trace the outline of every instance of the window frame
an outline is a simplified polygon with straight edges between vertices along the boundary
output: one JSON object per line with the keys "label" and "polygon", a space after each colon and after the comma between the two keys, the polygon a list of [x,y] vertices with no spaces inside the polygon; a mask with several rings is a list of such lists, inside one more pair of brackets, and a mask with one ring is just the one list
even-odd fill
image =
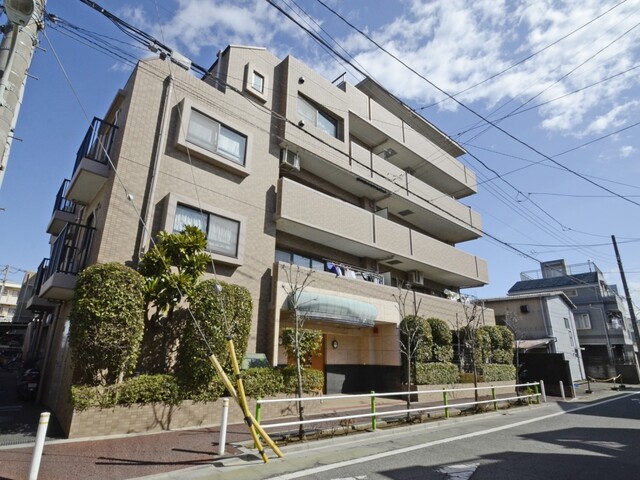
{"label": "window frame", "polygon": [[[176,148],[186,152],[193,156],[243,177],[248,176],[251,172],[251,137],[245,126],[238,123],[233,119],[225,118],[223,122],[219,120],[214,112],[205,107],[196,104],[186,97],[180,104],[179,124],[177,132]],[[190,129],[193,111],[202,121],[204,118],[203,127],[206,127],[206,120],[217,126],[214,141],[207,146],[205,141],[199,143]],[[245,140],[241,146],[243,163],[237,162],[239,156],[235,156],[220,148],[220,140],[228,137],[220,133],[225,133],[230,136],[237,136]],[[211,148],[212,143],[215,143],[215,148]]]}
{"label": "window frame", "polygon": [[[312,101],[303,95],[299,94],[297,100],[296,111],[299,118],[303,121],[310,121],[314,127],[334,138],[340,140],[340,120]],[[322,127],[320,119],[331,122],[335,129],[335,134]],[[313,118],[308,113],[304,113],[300,106],[304,107],[308,110],[313,110],[314,114]]]}
{"label": "window frame", "polygon": [[[178,206],[191,209],[196,212],[201,212],[206,214],[208,219],[207,228],[207,248],[206,253],[211,257],[214,262],[230,265],[239,266],[244,263],[244,254],[247,231],[247,220],[244,216],[220,208],[209,204],[201,204],[201,209],[197,207],[198,201],[179,194],[171,193],[166,197],[166,204],[164,216],[164,230],[168,232],[174,232],[175,222]],[[209,250],[209,234],[210,216],[213,216],[237,222],[238,226],[236,246],[236,255],[234,256],[218,251]]]}
{"label": "window frame", "polygon": [[[576,326],[576,330],[591,330],[592,326],[589,313],[576,313],[574,316],[574,322]],[[583,324],[589,326],[582,326]],[[586,318],[586,322],[584,321]]]}
{"label": "window frame", "polygon": [[[265,76],[255,70],[252,71],[251,80],[251,87],[256,91],[261,94],[264,94],[265,78]],[[259,85],[260,89],[256,87],[256,78],[260,79]]]}

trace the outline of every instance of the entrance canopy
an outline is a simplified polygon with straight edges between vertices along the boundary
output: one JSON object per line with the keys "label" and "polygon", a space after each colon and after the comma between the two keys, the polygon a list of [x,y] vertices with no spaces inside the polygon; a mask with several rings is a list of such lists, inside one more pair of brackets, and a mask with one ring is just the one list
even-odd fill
{"label": "entrance canopy", "polygon": [[358,327],[374,327],[374,321],[378,315],[378,310],[374,305],[360,301],[338,296],[303,291],[297,294],[297,302],[294,302],[292,298],[293,293],[288,296],[287,303],[287,308],[292,311],[295,305],[299,314],[311,319]]}
{"label": "entrance canopy", "polygon": [[546,346],[550,343],[556,340],[553,338],[542,338],[538,339],[517,340],[516,342],[517,348],[521,350],[528,350],[542,347]]}

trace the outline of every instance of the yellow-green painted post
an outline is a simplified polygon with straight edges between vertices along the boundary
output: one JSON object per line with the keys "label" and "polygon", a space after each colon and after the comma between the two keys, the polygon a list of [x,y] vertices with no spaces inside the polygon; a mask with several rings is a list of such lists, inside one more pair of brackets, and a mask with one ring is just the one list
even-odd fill
{"label": "yellow-green painted post", "polygon": [[496,390],[494,386],[492,386],[491,389],[493,402],[494,410],[497,411],[498,409],[498,405],[496,399]]}
{"label": "yellow-green painted post", "polygon": [[261,397],[259,397],[257,398],[256,407],[256,411],[255,418],[258,423],[262,422],[261,421],[261,402],[260,404]]}
{"label": "yellow-green painted post", "polygon": [[444,414],[445,418],[449,418],[448,399],[447,391],[445,390],[443,390],[443,399],[445,408],[444,409]]}
{"label": "yellow-green painted post", "polygon": [[376,412],[376,402],[375,391],[371,391],[371,414],[372,412],[371,422],[372,430],[376,431],[377,425],[377,419],[375,414]]}
{"label": "yellow-green painted post", "polygon": [[539,387],[537,383],[535,383],[534,386],[534,391],[536,395],[537,404],[540,404],[540,402]]}

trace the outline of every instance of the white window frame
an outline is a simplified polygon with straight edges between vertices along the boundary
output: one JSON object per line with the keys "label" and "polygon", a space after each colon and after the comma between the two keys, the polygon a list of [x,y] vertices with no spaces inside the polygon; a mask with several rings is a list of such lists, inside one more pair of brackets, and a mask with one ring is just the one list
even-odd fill
{"label": "white window frame", "polygon": [[[298,97],[297,112],[301,120],[305,121],[329,135],[339,140],[339,132],[340,124],[339,120],[315,105],[304,97],[300,95]],[[334,128],[331,130],[326,127],[327,122],[331,124]]]}
{"label": "white window frame", "polygon": [[[189,98],[183,100],[180,106],[181,112],[179,117],[181,122],[178,127],[176,147],[192,156],[203,160],[240,176],[248,176],[251,172],[251,137],[245,133],[247,127],[230,118],[226,118],[221,123],[216,117],[216,113],[201,105],[197,105]],[[224,147],[224,138],[234,140],[242,139],[236,153]],[[193,121],[194,128],[199,121],[202,135],[196,135],[194,130],[190,130]],[[206,128],[208,124],[211,128],[208,139]]]}
{"label": "white window frame", "polygon": [[[192,210],[197,213],[201,210],[203,214],[207,216],[207,229],[206,233],[208,239],[207,252],[215,262],[238,266],[244,264],[244,253],[246,237],[247,222],[246,217],[220,208],[212,205],[204,204],[198,209],[198,201],[182,195],[172,193],[167,196],[164,219],[164,230],[168,232],[173,232],[174,230],[179,205]],[[212,247],[209,242],[210,222],[212,218],[214,219],[219,218],[234,222],[238,225],[236,240],[235,254],[230,254]]]}
{"label": "white window frame", "polygon": [[574,320],[577,330],[591,330],[592,326],[589,313],[579,313],[574,315]]}
{"label": "white window frame", "polygon": [[[253,63],[249,62],[245,66],[244,72],[243,87],[244,92],[252,96],[253,98],[258,100],[262,103],[266,103],[268,100],[267,92],[269,91],[269,78],[264,69]],[[255,83],[256,76],[262,78],[262,88],[260,89],[256,88],[256,81]]]}
{"label": "white window frame", "polygon": [[[258,72],[254,70],[253,70],[252,74],[251,83],[251,87],[256,91],[259,93],[264,94],[265,76]],[[256,79],[260,80],[258,81],[260,82],[256,82]]]}

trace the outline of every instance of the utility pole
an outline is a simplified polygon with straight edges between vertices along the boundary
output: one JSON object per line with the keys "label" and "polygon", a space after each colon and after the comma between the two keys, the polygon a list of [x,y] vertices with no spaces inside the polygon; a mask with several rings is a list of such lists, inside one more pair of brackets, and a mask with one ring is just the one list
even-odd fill
{"label": "utility pole", "polygon": [[10,22],[0,28],[3,34],[3,38],[0,44],[0,69],[2,73],[0,81],[0,189],[2,184],[20,108],[22,101],[28,71],[38,40],[38,32],[44,28],[44,8],[47,0],[5,0],[3,7]]}
{"label": "utility pole", "polygon": [[615,252],[616,257],[618,264],[621,277],[626,298],[630,316],[634,332],[635,340],[637,346],[640,350],[640,335],[638,327],[632,300],[630,294],[627,283],[621,259],[617,245],[616,240],[614,235],[611,236]]}

